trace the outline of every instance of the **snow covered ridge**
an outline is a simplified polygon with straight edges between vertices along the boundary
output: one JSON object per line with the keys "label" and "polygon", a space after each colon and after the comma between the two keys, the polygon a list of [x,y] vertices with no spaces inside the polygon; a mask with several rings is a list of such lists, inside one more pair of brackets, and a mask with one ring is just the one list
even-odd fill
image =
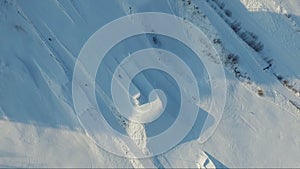
{"label": "snow covered ridge", "polygon": [[[170,168],[185,167],[193,168],[252,167],[299,167],[300,132],[299,113],[300,100],[298,95],[299,87],[299,38],[298,27],[299,15],[296,1],[265,0],[229,0],[171,0],[156,2],[150,0],[136,1],[81,1],[77,0],[63,1],[8,1],[2,0],[0,4],[0,122],[1,129],[0,146],[0,167],[136,167]],[[94,33],[105,25],[124,16],[132,20],[116,28],[121,30],[106,34],[105,38],[88,45],[96,52],[86,53],[86,59],[81,59],[80,52],[85,44]],[[151,142],[151,138],[161,135],[175,124],[180,114],[182,102],[189,106],[182,114],[185,121],[175,131],[179,133],[167,138],[172,143],[184,128],[188,133],[173,146],[167,142]],[[183,20],[174,22],[182,26],[170,26],[172,19],[163,22],[162,17],[154,19],[161,28],[156,27],[147,19],[130,15],[145,12],[157,12],[179,16]],[[214,106],[210,106],[214,99],[214,89],[220,89],[227,92],[222,119],[218,119],[220,102],[216,101]],[[97,51],[114,41],[118,42],[105,55],[101,63],[97,66],[97,57],[91,60],[90,55],[99,56]],[[128,37],[121,41],[117,40],[118,35],[127,30],[143,31],[147,33]],[[221,78],[211,78],[216,72],[208,68],[224,66],[226,86]],[[192,29],[183,29],[178,33],[177,28],[182,28],[189,22],[198,27],[206,36],[200,36]],[[103,132],[105,128],[98,122],[106,122],[108,127],[121,135],[116,136]],[[225,19],[240,22],[240,31],[235,31]],[[196,118],[191,118],[193,108],[199,108]],[[74,69],[77,65],[82,76],[75,76]],[[157,32],[162,29],[173,37],[168,37]],[[263,48],[256,51],[253,47],[261,42]],[[169,147],[169,150],[158,153],[161,147]],[[206,140],[202,140],[206,133],[213,134]],[[193,86],[199,88],[199,98],[194,90]],[[182,36],[185,41],[178,40],[173,36]],[[259,40],[253,46],[250,39]],[[195,77],[189,76],[186,66]],[[147,158],[126,158],[129,157],[141,157],[142,154]],[[221,100],[225,98],[221,94],[217,97]],[[200,50],[199,55],[191,49]],[[141,71],[142,67],[153,68]],[[107,151],[107,147],[111,147],[114,151]],[[132,24],[135,28],[127,29]],[[247,31],[247,36],[241,36]],[[178,59],[172,59],[175,54]]]}

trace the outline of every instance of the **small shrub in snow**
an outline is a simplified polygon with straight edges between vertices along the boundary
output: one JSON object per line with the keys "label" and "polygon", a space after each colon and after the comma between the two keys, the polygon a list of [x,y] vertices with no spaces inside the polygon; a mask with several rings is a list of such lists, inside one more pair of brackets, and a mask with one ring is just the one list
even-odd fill
{"label": "small shrub in snow", "polygon": [[218,4],[220,8],[220,9],[224,9],[225,5],[225,4],[226,3],[222,2]]}
{"label": "small shrub in snow", "polygon": [[292,18],[290,17],[293,15],[285,13],[284,15],[288,18]]}
{"label": "small shrub in snow", "polygon": [[231,17],[232,16],[232,12],[228,9],[227,10],[226,8],[225,13],[228,17]]}
{"label": "small shrub in snow", "polygon": [[191,0],[187,0],[188,5],[191,5]]}
{"label": "small shrub in snow", "polygon": [[221,44],[221,40],[218,38],[216,39],[215,39],[212,41],[216,44]]}
{"label": "small shrub in snow", "polygon": [[259,52],[263,49],[263,45],[262,42],[260,42],[256,44],[253,49],[257,52]]}
{"label": "small shrub in snow", "polygon": [[155,36],[153,36],[152,39],[153,43],[156,44],[158,43],[157,37]]}
{"label": "small shrub in snow", "polygon": [[239,32],[241,29],[241,24],[239,22],[235,21],[231,23],[230,26],[234,31],[235,32]]}
{"label": "small shrub in snow", "polygon": [[161,44],[161,43],[156,35],[154,35],[154,37],[153,35],[151,39],[153,44],[157,46],[160,46]]}
{"label": "small shrub in snow", "polygon": [[259,96],[264,96],[264,93],[262,89],[259,89],[257,92]]}
{"label": "small shrub in snow", "polygon": [[280,75],[275,75],[279,81],[282,81],[283,79],[284,78]]}
{"label": "small shrub in snow", "polygon": [[283,84],[286,85],[290,84],[289,83],[289,81],[287,80],[283,80]]}
{"label": "small shrub in snow", "polygon": [[239,61],[239,56],[235,54],[232,53],[228,54],[228,55],[226,59],[226,63],[228,63],[232,65],[237,65]]}

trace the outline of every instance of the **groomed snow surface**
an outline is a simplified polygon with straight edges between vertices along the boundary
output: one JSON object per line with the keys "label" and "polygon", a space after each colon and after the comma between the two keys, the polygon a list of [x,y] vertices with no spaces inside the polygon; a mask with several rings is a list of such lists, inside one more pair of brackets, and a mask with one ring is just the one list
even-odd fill
{"label": "groomed snow surface", "polygon": [[[34,0],[23,1],[19,0],[0,0],[0,167],[79,167],[174,168],[181,167],[195,168],[286,167],[300,167],[300,13],[300,3],[296,0],[179,0],[154,1],[150,0],[132,1],[115,0],[111,1],[49,0],[38,1]],[[212,63],[224,66],[227,86],[221,86],[227,90],[226,103],[222,118],[216,130],[210,138],[203,143],[199,140],[204,120],[210,116],[205,104],[210,101],[212,96],[208,74],[203,63],[195,58],[194,54],[188,47],[169,37],[152,34],[134,36],[122,41],[109,51],[98,71],[96,79],[96,89],[97,101],[103,115],[112,128],[132,138],[139,138],[137,145],[143,152],[151,151],[147,145],[147,138],[163,132],[176,120],[180,106],[180,97],[179,88],[174,79],[167,74],[157,70],[145,70],[136,76],[130,86],[132,101],[140,111],[152,105],[158,111],[164,110],[163,114],[154,122],[147,124],[131,122],[120,116],[113,106],[111,98],[111,85],[113,73],[122,60],[138,50],[146,48],[158,48],[171,51],[185,61],[196,75],[199,83],[201,102],[196,104],[200,108],[195,124],[192,129],[180,143],[165,153],[149,158],[138,159],[118,156],[104,150],[96,144],[79,120],[74,109],[72,94],[72,80],[75,63],[81,49],[90,36],[101,27],[117,18],[139,12],[162,12],[176,15],[189,21],[198,26],[212,43],[220,56],[220,62],[208,50],[204,56]],[[262,43],[264,48],[255,51],[243,35],[246,31],[254,33],[254,39]],[[112,140],[123,153],[134,154],[122,141]],[[158,56],[167,67],[180,72],[181,68],[173,62]],[[154,92],[153,98],[146,98],[153,89],[159,89],[166,93]],[[239,23],[239,30],[235,29],[232,22]],[[128,68],[138,66],[131,63],[125,63]],[[127,73],[122,66],[119,71]]]}

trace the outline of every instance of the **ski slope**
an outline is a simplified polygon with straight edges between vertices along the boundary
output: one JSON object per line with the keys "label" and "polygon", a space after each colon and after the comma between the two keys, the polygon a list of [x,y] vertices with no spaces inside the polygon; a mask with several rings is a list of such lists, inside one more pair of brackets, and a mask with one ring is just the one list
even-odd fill
{"label": "ski slope", "polygon": [[[0,127],[2,134],[0,138],[0,167],[58,167],[171,168],[278,167],[300,167],[300,160],[300,47],[300,3],[296,0],[181,0],[153,1],[149,0],[135,1],[124,1],[120,0],[108,1],[50,0],[39,1],[1,0],[0,5]],[[201,101],[192,101],[199,109],[195,124],[186,137],[168,151],[148,158],[128,158],[113,154],[100,147],[90,134],[87,126],[83,124],[74,108],[72,83],[75,65],[81,49],[90,36],[107,23],[124,16],[141,12],[161,12],[175,15],[186,19],[198,27],[213,45],[222,60],[218,60],[211,48],[203,49],[203,56],[210,64],[224,67],[227,86],[219,86],[226,90],[226,101],[222,118],[213,134],[203,143],[201,139],[205,119],[217,120],[208,107],[213,95],[211,83],[205,66],[188,47],[171,38],[161,35],[147,34],[131,37],[119,43],[108,52],[97,71],[95,87],[97,103],[111,128],[131,138],[139,151],[145,154],[153,152],[147,140],[151,137],[163,132],[176,121],[181,100],[179,91],[180,87],[170,75],[158,70],[145,70],[135,76],[130,84],[128,94],[135,106],[128,116],[137,121],[131,121],[123,117],[115,107],[113,97],[120,99],[119,104],[125,99],[111,94],[111,84],[131,80],[129,72],[140,68],[137,62],[126,62],[126,58],[132,57],[136,51],[146,48],[161,49],[153,52],[153,58],[145,58],[149,63],[163,66],[180,74],[185,83],[190,81],[183,68],[174,60],[168,59],[163,52],[168,51],[179,56],[196,75]],[[263,50],[254,51],[241,36],[242,31],[253,32],[263,44]],[[113,137],[111,141],[117,150],[132,157],[138,154],[123,140]],[[78,82],[81,91],[87,99],[92,98],[84,88],[92,85],[80,78]],[[228,23],[240,22],[241,31],[234,31]],[[228,57],[230,53],[238,56],[238,62],[232,62]],[[146,24],[143,20],[136,19],[132,22]],[[193,98],[194,93],[186,93],[186,96]],[[89,119],[92,127],[97,122]],[[114,75],[120,79],[113,82]],[[136,122],[142,120],[148,124]],[[142,117],[139,112],[145,113]],[[88,76],[82,78],[89,80]]]}

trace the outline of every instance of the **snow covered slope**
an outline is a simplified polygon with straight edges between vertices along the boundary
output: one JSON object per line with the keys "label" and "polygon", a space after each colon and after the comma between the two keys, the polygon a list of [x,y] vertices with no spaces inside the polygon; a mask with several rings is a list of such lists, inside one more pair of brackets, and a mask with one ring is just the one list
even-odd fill
{"label": "snow covered slope", "polygon": [[[1,131],[0,144],[0,167],[142,167],[171,168],[180,167],[202,168],[245,167],[300,167],[300,47],[300,5],[298,0],[179,0],[154,1],[150,0],[134,1],[112,0],[114,1],[46,0],[42,1],[0,0],[0,127]],[[119,115],[112,105],[110,90],[113,72],[125,57],[138,50],[151,47],[168,50],[180,56],[197,75],[197,79],[200,83],[201,95],[200,111],[193,128],[183,140],[171,150],[157,156],[141,159],[120,157],[104,150],[95,143],[77,118],[72,99],[72,76],[76,60],[82,47],[91,35],[101,27],[117,18],[139,12],[162,12],[176,15],[192,22],[204,32],[222,58],[220,63],[209,52],[205,55],[211,63],[224,66],[226,76],[227,86],[222,86],[227,89],[226,104],[222,118],[218,127],[211,137],[203,143],[199,140],[204,121],[210,114],[204,106],[211,98],[210,86],[204,64],[194,58],[193,53],[185,46],[165,36],[149,34],[129,38],[115,46],[107,55],[97,74],[96,81],[97,102],[101,106],[103,115],[112,128],[132,138],[138,138],[137,147],[144,152],[152,151],[147,145],[147,137],[156,135],[167,129],[176,119],[180,105],[180,94],[173,78],[159,71],[143,71],[134,78],[130,91],[138,108],[151,103],[159,110],[165,110],[161,117],[153,123],[143,124],[132,122]],[[146,97],[152,90],[158,88],[165,92],[168,104],[163,106],[164,100],[159,94],[159,99],[151,100]],[[112,140],[118,149],[127,154],[135,154],[121,140]],[[169,68],[180,71],[174,62],[161,59]]]}

